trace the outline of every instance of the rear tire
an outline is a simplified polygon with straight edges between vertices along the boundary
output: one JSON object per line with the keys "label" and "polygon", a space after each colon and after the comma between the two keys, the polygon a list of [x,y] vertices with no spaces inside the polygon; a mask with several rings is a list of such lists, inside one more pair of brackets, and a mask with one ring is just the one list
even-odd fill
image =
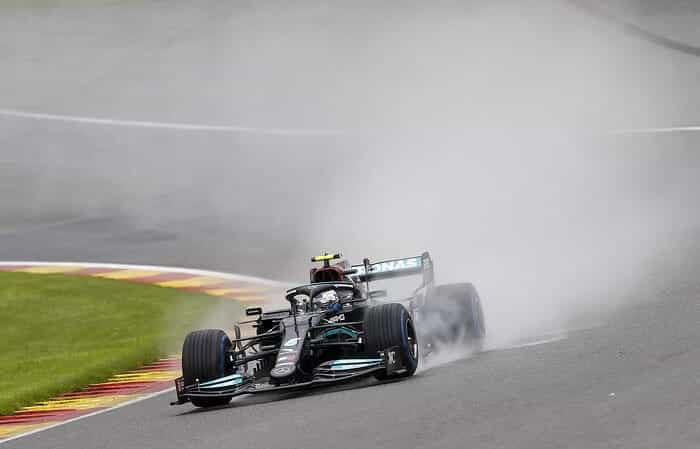
{"label": "rear tire", "polygon": [[389,376],[383,370],[374,375],[379,379],[407,377],[414,374],[418,365],[418,345],[412,318],[404,306],[397,303],[388,303],[369,308],[365,314],[364,321],[364,335],[366,351],[376,356],[378,352],[394,347],[398,347],[400,356],[405,369]]}
{"label": "rear tire", "polygon": [[431,329],[435,335],[433,339],[447,343],[458,343],[462,340],[475,345],[479,348],[486,333],[484,315],[479,294],[472,283],[459,283],[436,286],[432,291],[427,305],[421,310],[421,314],[430,321],[432,317],[431,327],[435,327],[435,317],[439,317],[440,329]]}
{"label": "rear tire", "polygon": [[[207,329],[192,332],[188,334],[183,344],[182,353],[182,369],[185,385],[192,385],[196,382],[203,382],[223,377],[233,371],[227,364],[226,354],[233,345],[224,330]],[[209,398],[194,398],[190,401],[197,407],[209,407],[227,404],[232,398],[228,396]]]}

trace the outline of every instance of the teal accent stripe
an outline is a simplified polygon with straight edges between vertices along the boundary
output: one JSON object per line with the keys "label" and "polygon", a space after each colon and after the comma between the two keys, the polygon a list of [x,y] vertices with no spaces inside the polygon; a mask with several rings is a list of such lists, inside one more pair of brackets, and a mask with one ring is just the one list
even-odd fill
{"label": "teal accent stripe", "polygon": [[343,359],[335,360],[331,362],[331,366],[351,365],[360,364],[375,363],[379,363],[383,360],[379,358],[372,358],[370,359]]}
{"label": "teal accent stripe", "polygon": [[333,364],[330,369],[334,371],[339,370],[337,371],[344,370],[350,370],[362,368],[374,367],[379,366],[380,362],[375,362],[355,364],[343,364],[337,365]]}
{"label": "teal accent stripe", "polygon": [[325,331],[322,335],[324,337],[328,337],[334,335],[340,334],[344,334],[352,338],[357,338],[358,334],[355,332],[349,329],[344,327],[339,327],[341,328],[337,328]]}
{"label": "teal accent stripe", "polygon": [[243,380],[241,374],[234,374],[228,376],[209,381],[200,383],[199,387],[212,387],[225,386],[219,384],[228,384],[232,382],[234,385],[242,383]]}
{"label": "teal accent stripe", "polygon": [[200,385],[200,388],[205,389],[216,389],[224,387],[234,386],[242,384],[242,379],[235,379],[230,381],[229,381],[212,385]]}

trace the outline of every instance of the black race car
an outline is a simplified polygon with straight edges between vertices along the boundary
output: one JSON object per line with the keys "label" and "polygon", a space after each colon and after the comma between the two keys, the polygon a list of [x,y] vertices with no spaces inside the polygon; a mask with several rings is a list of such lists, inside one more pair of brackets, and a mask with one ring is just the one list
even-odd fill
{"label": "black race car", "polygon": [[[330,384],[372,375],[381,380],[411,376],[416,372],[420,353],[428,354],[444,343],[470,344],[478,348],[485,334],[483,314],[478,294],[471,283],[435,285],[432,259],[427,252],[419,256],[372,263],[367,259],[360,265],[349,267],[342,261],[331,265],[332,261],[342,258],[340,253],[313,257],[311,262],[322,262],[323,266],[311,270],[310,283],[286,291],[286,299],[291,306],[282,310],[264,311],[259,307],[246,308],[246,314],[255,318],[235,324],[233,341],[224,331],[209,329],[192,332],[186,337],[182,351],[182,377],[176,379],[177,404],[192,402],[195,406],[206,407],[226,404],[236,395],[275,391],[301,389]],[[370,290],[370,281],[422,274],[422,282],[410,297],[396,301],[386,301],[386,290]],[[255,336],[241,337],[240,324],[252,324]]]}

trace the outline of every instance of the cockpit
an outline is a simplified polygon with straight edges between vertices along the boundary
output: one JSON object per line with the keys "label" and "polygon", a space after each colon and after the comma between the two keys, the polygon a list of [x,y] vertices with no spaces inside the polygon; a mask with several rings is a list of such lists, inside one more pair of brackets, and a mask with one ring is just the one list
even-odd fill
{"label": "cockpit", "polygon": [[342,311],[343,304],[347,303],[360,296],[360,292],[353,282],[321,282],[300,286],[287,291],[286,298],[298,312],[320,312],[325,311],[338,312]]}

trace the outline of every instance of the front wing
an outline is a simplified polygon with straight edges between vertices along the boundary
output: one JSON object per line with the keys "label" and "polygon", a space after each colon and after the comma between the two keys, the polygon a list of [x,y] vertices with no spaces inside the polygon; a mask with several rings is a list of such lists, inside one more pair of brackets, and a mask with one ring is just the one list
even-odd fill
{"label": "front wing", "polygon": [[396,361],[394,347],[380,354],[380,358],[348,359],[334,360],[322,363],[314,371],[312,380],[298,383],[277,385],[257,382],[253,376],[234,374],[210,381],[185,386],[183,376],[175,380],[177,400],[170,405],[184,404],[194,398],[232,397],[247,394],[254,394],[270,392],[291,391],[315,388],[354,380],[383,371],[390,375],[396,370],[401,368]]}

